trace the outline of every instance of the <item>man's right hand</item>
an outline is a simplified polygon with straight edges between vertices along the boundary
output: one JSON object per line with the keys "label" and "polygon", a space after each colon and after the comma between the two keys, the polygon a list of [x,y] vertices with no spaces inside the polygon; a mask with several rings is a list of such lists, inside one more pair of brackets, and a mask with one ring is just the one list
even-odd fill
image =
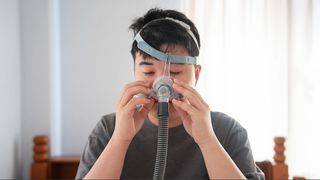
{"label": "man's right hand", "polygon": [[[122,93],[118,102],[116,113],[116,118],[115,129],[112,137],[114,140],[129,144],[132,140],[135,135],[141,128],[143,124],[146,117],[153,106],[155,101],[152,99],[148,99],[144,97],[135,98],[134,95],[141,93],[147,95],[149,95],[151,91],[151,82],[137,81],[126,85]],[[143,108],[139,111],[136,110],[136,106],[143,104]]]}

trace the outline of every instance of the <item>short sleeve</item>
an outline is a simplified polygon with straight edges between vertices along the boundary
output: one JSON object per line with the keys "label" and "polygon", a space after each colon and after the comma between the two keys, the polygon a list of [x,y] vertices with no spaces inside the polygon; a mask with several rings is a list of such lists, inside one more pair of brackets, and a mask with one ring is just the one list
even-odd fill
{"label": "short sleeve", "polygon": [[247,179],[258,180],[265,180],[264,175],[262,171],[256,166],[252,153],[246,129],[244,129],[241,125],[236,122],[235,122],[237,127],[232,130],[230,135],[228,139],[227,138],[228,145],[226,148],[226,150],[235,163]]}
{"label": "short sleeve", "polygon": [[219,112],[211,112],[212,124],[215,133],[221,144],[234,162],[247,179],[256,179],[261,180],[265,179],[263,173],[256,165],[253,157],[247,132],[245,128],[241,126],[241,124],[231,117],[223,113]]}
{"label": "short sleeve", "polygon": [[85,176],[89,171],[99,157],[102,152],[108,143],[112,135],[114,129],[114,125],[115,119],[114,115],[108,115],[103,117],[95,127],[92,132],[89,136],[87,141],[83,152],[81,156],[79,165],[75,179],[83,179]]}

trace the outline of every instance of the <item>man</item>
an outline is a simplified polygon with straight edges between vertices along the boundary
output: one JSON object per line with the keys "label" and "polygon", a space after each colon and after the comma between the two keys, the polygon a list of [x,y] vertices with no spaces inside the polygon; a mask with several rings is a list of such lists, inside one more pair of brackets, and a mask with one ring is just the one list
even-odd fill
{"label": "man", "polygon": [[[166,70],[171,72],[166,74],[172,84],[173,91],[181,94],[183,98],[173,98],[169,103],[169,138],[167,162],[164,179],[264,179],[263,174],[255,165],[246,131],[239,123],[222,113],[210,111],[209,107],[205,101],[195,89],[202,67],[196,62],[196,58],[199,54],[200,38],[196,28],[192,22],[182,13],[172,10],[151,9],[142,17],[136,19],[130,27],[133,31],[135,36],[131,52],[134,60],[136,81],[126,85],[118,102],[116,113],[104,116],[90,135],[81,159],[76,178],[83,178],[94,179],[98,178],[111,179],[151,179],[153,176],[156,153],[158,124],[157,109],[158,103],[155,98],[148,98],[153,90],[152,86],[159,78],[164,76]],[[137,94],[145,95],[137,98]],[[142,105],[141,109],[136,109]]]}

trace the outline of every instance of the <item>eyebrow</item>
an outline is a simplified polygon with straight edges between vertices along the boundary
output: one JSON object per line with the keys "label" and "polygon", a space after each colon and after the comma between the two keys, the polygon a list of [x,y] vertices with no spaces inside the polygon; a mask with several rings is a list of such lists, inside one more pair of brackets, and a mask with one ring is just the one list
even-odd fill
{"label": "eyebrow", "polygon": [[[151,62],[154,60],[149,59],[145,59],[143,60],[137,65],[141,66],[145,65],[147,66],[151,66],[155,65]],[[171,61],[171,65],[177,65],[181,66],[185,64],[177,63],[172,63]],[[160,61],[159,59],[158,61]]]}
{"label": "eyebrow", "polygon": [[145,65],[149,65],[150,66],[154,64],[151,62],[145,61],[143,61],[139,63],[139,66]]}

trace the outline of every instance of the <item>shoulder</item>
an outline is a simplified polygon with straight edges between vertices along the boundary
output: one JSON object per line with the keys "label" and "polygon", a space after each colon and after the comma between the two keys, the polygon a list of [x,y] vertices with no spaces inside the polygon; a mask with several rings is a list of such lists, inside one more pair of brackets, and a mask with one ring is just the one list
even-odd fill
{"label": "shoulder", "polygon": [[113,114],[108,114],[103,116],[97,124],[96,124],[88,138],[88,139],[83,152],[81,158],[76,177],[76,179],[81,179],[86,175],[100,155],[112,136],[114,130],[115,120],[115,113],[111,113]]}
{"label": "shoulder", "polygon": [[237,138],[247,138],[247,133],[245,128],[237,121],[233,118],[228,115],[221,112],[212,112],[211,110],[211,120],[213,128],[214,131],[221,144],[226,148],[232,139],[236,137]]}
{"label": "shoulder", "polygon": [[90,139],[94,139],[96,138],[100,139],[102,138],[103,140],[111,138],[112,135],[114,130],[115,124],[115,117],[116,117],[115,113],[109,113],[111,114],[104,115],[96,125],[89,136]]}
{"label": "shoulder", "polygon": [[254,161],[247,132],[245,128],[238,122],[233,118],[223,113],[219,112],[211,112],[211,116],[213,128],[215,133],[221,144],[229,155],[245,176],[249,179],[262,179],[263,174],[257,169]]}
{"label": "shoulder", "polygon": [[211,121],[214,128],[214,129],[219,130],[223,129],[223,131],[230,130],[245,130],[242,125],[233,118],[228,115],[221,112],[215,112],[211,111]]}

